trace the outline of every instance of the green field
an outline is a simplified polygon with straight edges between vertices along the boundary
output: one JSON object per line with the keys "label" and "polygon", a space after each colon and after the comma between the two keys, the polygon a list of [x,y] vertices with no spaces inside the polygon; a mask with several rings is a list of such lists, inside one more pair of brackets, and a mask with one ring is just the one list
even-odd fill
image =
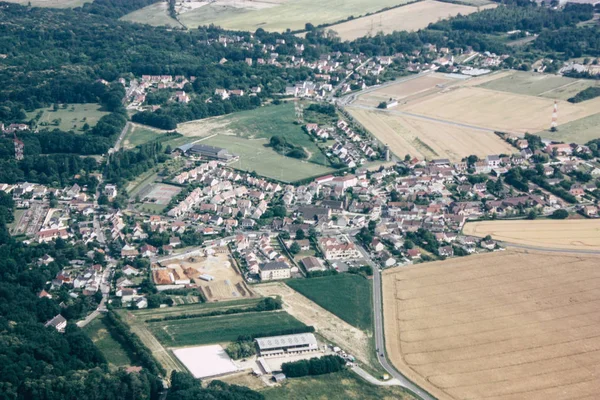
{"label": "green field", "polygon": [[378,386],[372,385],[363,380],[350,371],[344,371],[336,373],[312,377],[295,378],[286,380],[281,386],[261,390],[261,393],[265,396],[265,400],[278,400],[282,399],[293,400],[345,400],[349,399],[372,400],[412,400],[416,398],[399,387],[395,386]]}
{"label": "green field", "polygon": [[354,326],[368,332],[372,331],[373,322],[372,313],[372,289],[370,281],[361,276],[349,274],[337,274],[339,275],[325,277],[291,280],[286,283],[292,288],[332,313]]}
{"label": "green field", "polygon": [[234,341],[241,335],[251,335],[287,329],[304,327],[305,325],[287,313],[282,311],[274,312],[254,312],[239,314],[194,318],[179,320],[148,323],[148,328],[160,342],[169,347],[177,347]]}
{"label": "green field", "polygon": [[233,154],[240,156],[240,160],[230,165],[234,168],[246,171],[253,171],[262,176],[286,182],[292,182],[333,172],[334,169],[317,164],[296,159],[284,156],[265,146],[267,139],[246,139],[232,136],[219,135],[200,142],[203,144],[226,148]]}
{"label": "green field", "polygon": [[294,103],[290,102],[284,104],[261,107],[256,109],[229,114],[224,116],[194,121],[179,125],[177,130],[188,136],[196,136],[200,137],[218,134],[238,137],[248,139],[269,139],[274,136],[280,136],[290,143],[304,148],[310,155],[308,161],[327,166],[331,164],[309,135],[304,132],[301,126],[294,123],[296,119]]}
{"label": "green field", "polygon": [[581,144],[584,144],[591,140],[600,138],[600,113],[586,117],[558,126],[558,132],[542,131],[535,134],[538,135],[545,139],[559,141],[563,141],[569,143],[573,142]]}
{"label": "green field", "polygon": [[[316,25],[327,23],[334,23],[352,16],[356,17],[385,8],[407,3],[409,0],[331,0],[327,2],[316,0],[280,0],[255,4],[251,2],[246,4],[255,9],[245,8],[242,1],[242,7],[232,7],[230,1],[215,0],[216,1],[193,10],[180,13],[179,18],[182,23],[189,28],[193,28],[203,25],[215,24],[225,29],[253,31],[259,28],[269,31],[284,31],[289,28],[293,30],[304,29],[307,22]],[[268,3],[277,5],[268,7]]]}
{"label": "green field", "polygon": [[151,128],[141,125],[131,123],[128,131],[123,139],[123,146],[126,148],[133,148],[139,145],[141,145],[160,138],[166,131]]}
{"label": "green field", "polygon": [[142,23],[155,26],[181,27],[181,24],[176,20],[170,17],[168,13],[168,7],[167,2],[163,2],[161,1],[140,9],[121,17],[121,20],[137,23]]}
{"label": "green field", "polygon": [[90,3],[94,0],[6,0],[7,2],[14,3],[26,6],[30,4],[33,7],[63,8],[73,8],[80,7],[86,3]]}
{"label": "green field", "polygon": [[[94,127],[100,118],[109,113],[100,110],[101,106],[96,103],[90,103],[86,104],[66,104],[67,108],[63,108],[62,104],[57,111],[53,111],[53,107],[41,108],[27,113],[27,119],[34,119],[42,111],[42,117],[37,121],[38,129],[47,129],[52,130],[57,128],[64,131],[68,131],[72,130],[79,133],[83,133],[82,128],[86,122],[90,127]],[[53,122],[59,118],[61,122],[57,125]]]}
{"label": "green field", "polygon": [[156,309],[145,309],[132,311],[128,311],[127,314],[130,314],[136,318],[137,322],[142,322],[148,319],[170,317],[178,316],[184,314],[203,314],[218,310],[222,311],[232,308],[250,308],[256,305],[262,299],[258,298],[253,299],[247,299],[224,302],[208,303],[197,304],[181,306]]}
{"label": "green field", "polygon": [[600,82],[595,82],[591,80],[582,80],[564,77],[557,75],[543,74],[528,72],[515,72],[507,76],[481,84],[480,87],[492,90],[508,92],[517,94],[546,97],[555,99],[566,100],[586,88],[595,85],[600,85]]}
{"label": "green field", "polygon": [[86,326],[83,330],[90,338],[102,353],[110,364],[118,367],[131,365],[132,361],[120,343],[115,340],[111,335],[103,321],[104,317],[100,316],[95,319]]}

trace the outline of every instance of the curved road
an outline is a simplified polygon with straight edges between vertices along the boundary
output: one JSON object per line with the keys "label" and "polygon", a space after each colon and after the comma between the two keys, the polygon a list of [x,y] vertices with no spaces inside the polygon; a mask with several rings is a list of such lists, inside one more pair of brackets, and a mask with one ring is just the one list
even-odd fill
{"label": "curved road", "polygon": [[378,350],[377,354],[377,358],[382,367],[394,378],[399,382],[401,386],[407,389],[422,400],[436,400],[433,396],[412,382],[393,367],[386,357],[385,348],[382,300],[381,274],[378,265],[372,260],[367,252],[358,242],[354,240],[355,245],[362,255],[364,259],[373,269],[373,296],[374,318],[374,327],[375,345]]}

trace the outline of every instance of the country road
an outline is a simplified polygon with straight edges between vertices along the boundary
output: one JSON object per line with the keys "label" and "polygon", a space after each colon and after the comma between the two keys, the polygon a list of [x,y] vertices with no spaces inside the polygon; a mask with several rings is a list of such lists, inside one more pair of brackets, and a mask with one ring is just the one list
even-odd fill
{"label": "country road", "polygon": [[370,257],[367,251],[354,239],[354,242],[357,248],[361,253],[366,262],[373,268],[373,296],[374,318],[374,327],[375,345],[377,350],[377,359],[382,366],[393,378],[399,382],[401,386],[407,389],[422,400],[435,400],[435,398],[408,379],[393,367],[386,357],[383,320],[382,294],[381,283],[381,274],[378,266]]}

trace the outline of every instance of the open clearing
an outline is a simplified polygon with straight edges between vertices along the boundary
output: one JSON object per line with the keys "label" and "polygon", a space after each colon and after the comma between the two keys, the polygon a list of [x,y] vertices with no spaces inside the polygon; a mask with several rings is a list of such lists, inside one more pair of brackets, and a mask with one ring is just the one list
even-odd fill
{"label": "open clearing", "polygon": [[[431,23],[436,22],[441,19],[453,17],[458,14],[467,15],[478,11],[477,7],[429,0],[425,0],[372,15],[356,19],[326,28],[336,31],[342,40],[347,40],[351,41],[364,36],[373,36],[380,32],[387,34],[397,31],[415,31],[426,27]],[[488,5],[480,8],[494,8],[496,5]]]}
{"label": "open clearing", "polygon": [[298,30],[304,29],[307,22],[316,25],[328,23],[335,23],[351,16],[357,17],[389,7],[407,3],[407,0],[333,0],[326,2],[315,0],[277,0],[251,1],[218,0],[210,2],[191,2],[184,8],[179,9],[179,20],[190,29],[202,25],[214,24],[225,29],[255,31],[259,28],[269,31],[277,31],[282,32],[287,29]]}
{"label": "open clearing", "polygon": [[233,136],[217,135],[200,143],[228,149],[233,154],[240,156],[239,160],[229,165],[234,168],[245,171],[254,172],[261,176],[286,182],[292,182],[308,178],[327,174],[336,170],[316,163],[304,161],[281,155],[272,149],[265,146],[268,142],[266,139],[246,139]]}
{"label": "open clearing", "polygon": [[573,142],[578,143],[586,143],[591,140],[600,138],[600,113],[569,122],[565,124],[559,124],[557,132],[551,132],[547,130],[542,131],[535,133],[545,139],[557,141],[563,141],[569,143]]}
{"label": "open clearing", "polygon": [[[184,259],[186,260],[174,259],[160,263],[165,269],[153,271],[154,280],[157,285],[164,284],[171,284],[170,282],[160,280],[168,276],[169,272],[194,280],[198,284],[208,301],[220,301],[236,299],[253,296],[252,291],[248,287],[237,269],[233,264],[231,257],[227,251],[205,256],[195,256]],[[200,275],[209,275],[214,279],[209,282],[200,279]]]}
{"label": "open clearing", "polygon": [[367,332],[372,332],[373,328],[372,309],[372,289],[370,281],[361,276],[348,274],[339,274],[339,275],[315,278],[290,280],[286,283],[295,290],[352,325]]}
{"label": "open clearing", "polygon": [[155,322],[148,323],[149,329],[162,344],[171,347],[178,347],[217,343],[223,343],[237,340],[238,336],[243,335],[267,334],[271,332],[304,327],[305,325],[284,311],[274,311],[272,312],[252,312],[241,314],[191,318],[178,320]]}
{"label": "open clearing", "polygon": [[132,12],[120,18],[122,20],[137,23],[141,23],[156,26],[181,27],[181,24],[170,16],[168,10],[168,2],[161,1],[150,5],[141,9]]}
{"label": "open clearing", "polygon": [[351,115],[358,120],[361,124],[381,141],[389,146],[391,151],[399,157],[403,157],[408,154],[419,159],[449,158],[454,163],[469,155],[474,154],[481,157],[491,154],[511,154],[517,151],[493,133],[432,121],[395,114],[393,110],[384,112],[380,111],[349,108]]}
{"label": "open clearing", "polygon": [[[373,134],[391,147],[392,152],[401,157],[408,154],[421,158],[433,158],[446,157],[456,161],[469,154],[486,155],[512,152],[516,151],[492,134],[495,130],[520,135],[527,133],[540,133],[543,137],[558,140],[573,140],[583,143],[598,136],[595,124],[600,116],[600,98],[574,104],[565,101],[581,89],[600,83],[547,75],[503,71],[475,78],[455,79],[448,75],[438,74],[425,74],[400,80],[396,83],[359,94],[355,102],[347,106],[348,111]],[[543,132],[550,128],[555,98],[558,102],[559,132]],[[388,110],[377,110],[376,105],[390,98],[398,99],[400,105]]]}
{"label": "open clearing", "polygon": [[93,320],[83,328],[83,330],[102,353],[108,362],[113,365],[119,367],[132,365],[132,361],[123,347],[111,335],[103,321],[104,317],[102,315]]}
{"label": "open clearing", "polygon": [[493,239],[516,244],[529,246],[544,247],[551,249],[578,250],[600,250],[600,219],[581,219],[579,220],[540,220],[532,221],[528,220],[508,221],[487,221],[467,223],[463,229],[463,234],[481,237],[491,235]]}
{"label": "open clearing", "polygon": [[157,129],[142,125],[131,123],[129,129],[123,139],[122,144],[124,148],[129,149],[133,148],[140,145],[150,142],[156,139],[161,139],[161,135],[167,132],[167,131]]}
{"label": "open clearing", "polygon": [[565,77],[557,75],[515,71],[509,74],[493,80],[480,84],[479,87],[499,91],[532,96],[540,96],[553,99],[562,100],[566,100],[581,91],[592,86],[600,86],[600,82],[596,82],[592,80],[577,79]]}
{"label": "open clearing", "polygon": [[389,386],[375,386],[368,383],[360,378],[350,371],[344,371],[342,372],[334,373],[317,376],[288,379],[280,386],[265,389],[260,391],[264,395],[266,400],[279,400],[283,399],[292,400],[338,400],[359,399],[364,400],[368,399],[389,400],[411,400],[415,398],[399,387]]}
{"label": "open clearing", "polygon": [[600,338],[598,331],[600,320],[600,280],[599,257],[566,255],[555,253],[504,251],[386,270],[383,281],[386,347],[391,360],[406,375],[439,399],[542,400],[595,399],[600,386],[597,376],[600,367]]}
{"label": "open clearing", "polygon": [[[94,103],[89,103],[85,104],[66,104],[66,108],[60,105],[58,111],[53,111],[53,107],[41,108],[27,113],[27,119],[34,119],[41,111],[43,116],[37,121],[38,129],[47,129],[52,130],[57,128],[63,131],[68,131],[72,130],[78,133],[82,133],[82,126],[87,123],[90,128],[95,126],[101,117],[109,113],[105,111],[100,111],[100,104]],[[60,120],[58,125],[54,124],[54,120]]]}
{"label": "open clearing", "polygon": [[360,361],[364,363],[369,364],[370,359],[369,354],[370,348],[369,339],[363,331],[354,327],[343,320],[292,289],[284,284],[280,282],[257,285],[253,287],[254,291],[260,295],[272,297],[281,296],[284,304],[284,310],[297,319],[307,325],[314,326],[316,332],[328,340],[336,344],[353,355]]}
{"label": "open clearing", "polygon": [[33,7],[64,8],[73,8],[80,7],[86,3],[90,3],[94,0],[7,0],[7,2],[14,3],[26,6],[30,4]]}

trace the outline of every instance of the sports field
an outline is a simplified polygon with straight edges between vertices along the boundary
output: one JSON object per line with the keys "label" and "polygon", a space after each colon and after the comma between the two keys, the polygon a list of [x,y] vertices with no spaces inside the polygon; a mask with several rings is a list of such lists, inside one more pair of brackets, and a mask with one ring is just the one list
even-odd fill
{"label": "sports field", "polygon": [[387,112],[354,108],[349,108],[351,115],[355,118],[370,132],[390,147],[391,151],[399,157],[403,157],[408,154],[419,159],[447,158],[454,162],[458,161],[467,156],[473,154],[483,157],[490,154],[513,154],[516,150],[491,132],[457,126],[453,124],[443,123],[421,118],[409,117],[391,110]]}
{"label": "sports field", "polygon": [[161,343],[169,347],[178,347],[235,341],[241,335],[251,335],[304,327],[305,325],[284,311],[275,311],[273,312],[255,312],[239,314],[192,318],[179,320],[155,322],[148,323],[148,328]]}
{"label": "sports field", "polygon": [[[425,0],[365,17],[359,18],[329,27],[327,28],[336,31],[341,39],[351,41],[364,36],[374,36],[380,32],[387,34],[397,31],[415,31],[426,27],[430,24],[442,19],[453,17],[458,14],[467,15],[478,11],[477,7],[459,4],[455,4],[430,0]],[[496,5],[481,6],[480,9],[492,8]]]}
{"label": "sports field", "polygon": [[526,220],[504,221],[487,221],[467,223],[463,229],[463,234],[481,237],[491,235],[493,239],[521,245],[541,247],[552,249],[587,250],[600,250],[600,219],[581,219],[577,220],[540,220],[532,221]]}
{"label": "sports field", "polygon": [[94,0],[7,0],[7,2],[14,3],[26,6],[30,4],[33,7],[63,8],[73,8],[80,7],[86,3],[90,3]]}
{"label": "sports field", "polygon": [[[33,119],[41,112],[41,118],[37,121],[38,129],[59,129],[63,131],[69,131],[73,130],[77,133],[82,133],[82,126],[87,123],[90,128],[95,126],[101,117],[109,113],[101,110],[101,106],[96,103],[88,103],[86,104],[67,104],[65,109],[62,104],[57,111],[53,111],[53,107],[41,108],[27,113],[27,119]],[[59,120],[58,126],[53,122]]]}
{"label": "sports field", "polygon": [[386,348],[394,365],[407,376],[439,399],[539,400],[556,399],[596,399],[600,384],[597,375],[600,364],[600,337],[598,333],[600,319],[599,256],[580,256],[555,253],[504,251],[387,270],[383,278]]}
{"label": "sports field", "polygon": [[113,365],[119,367],[132,365],[132,361],[127,353],[120,343],[115,340],[111,335],[103,321],[104,317],[100,316],[90,322],[83,330],[102,353],[108,362]]}
{"label": "sports field", "polygon": [[306,297],[350,324],[367,332],[371,332],[373,323],[372,316],[372,289],[370,281],[361,276],[348,274],[339,274],[339,275],[315,278],[290,280],[286,283],[292,288]]}
{"label": "sports field", "polygon": [[405,0],[331,0],[327,2],[316,0],[273,0],[269,1],[227,0],[218,0],[208,3],[202,3],[198,2],[187,9],[180,9],[179,20],[190,29],[202,25],[214,24],[225,29],[255,31],[259,28],[269,31],[283,32],[287,29],[296,30],[304,29],[306,23],[311,23],[315,26],[326,23],[335,23],[351,16],[357,17],[389,7],[400,5],[409,2]]}

